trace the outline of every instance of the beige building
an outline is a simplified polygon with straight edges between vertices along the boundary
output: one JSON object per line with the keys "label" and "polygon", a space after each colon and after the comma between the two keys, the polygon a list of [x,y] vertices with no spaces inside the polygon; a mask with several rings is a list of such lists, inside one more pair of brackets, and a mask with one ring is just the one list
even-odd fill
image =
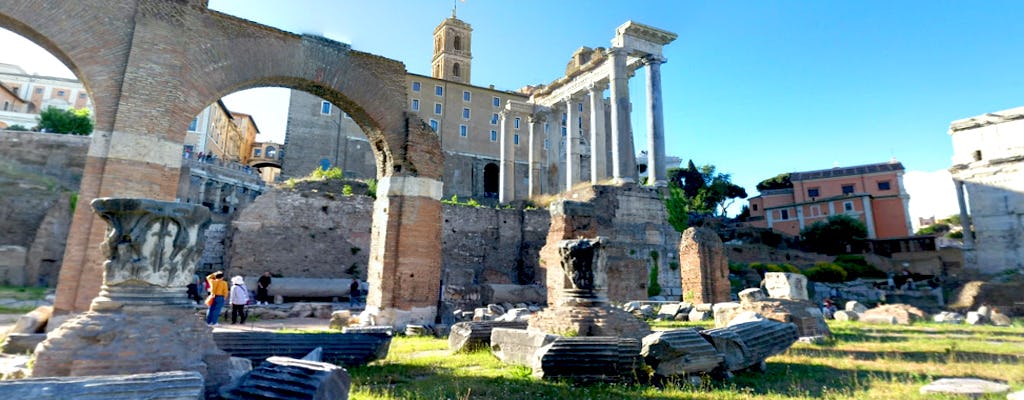
{"label": "beige building", "polygon": [[[582,182],[614,181],[637,182],[638,176],[630,119],[629,77],[635,69],[647,67],[649,158],[644,171],[651,170],[650,184],[665,185],[664,127],[661,107],[660,64],[665,61],[661,54],[662,46],[673,41],[677,35],[630,21],[617,28],[609,49],[582,47],[573,54],[563,76],[546,85],[530,85],[514,91],[472,85],[472,26],[453,16],[442,21],[434,31],[434,52],[431,77],[411,73],[406,76],[408,111],[417,114],[437,132],[445,157],[444,195],[506,203],[544,193],[556,193]],[[317,168],[341,167],[348,177],[367,178],[378,176],[369,144],[357,125],[332,103],[303,92],[292,91],[285,144],[289,151],[282,160],[282,177],[305,176]]]}
{"label": "beige building", "polygon": [[94,115],[93,105],[88,93],[80,82],[74,79],[43,76],[29,74],[20,67],[16,65],[0,63],[0,86],[4,86],[0,93],[0,128],[13,125],[21,125],[30,129],[38,125],[38,114],[50,106],[62,109],[78,109],[85,108],[90,111],[90,115]]}
{"label": "beige building", "polygon": [[1011,270],[1024,271],[1024,106],[959,120],[951,122],[948,133],[951,137],[954,151],[951,172],[959,201],[961,221],[973,223],[973,234],[970,229],[964,229],[964,250],[965,266],[986,273],[999,273]]}

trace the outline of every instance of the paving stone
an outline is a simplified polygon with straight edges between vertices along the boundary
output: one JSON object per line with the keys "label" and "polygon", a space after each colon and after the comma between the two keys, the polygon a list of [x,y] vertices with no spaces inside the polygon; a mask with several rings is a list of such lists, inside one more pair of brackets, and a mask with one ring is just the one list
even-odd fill
{"label": "paving stone", "polygon": [[943,378],[932,382],[920,388],[920,393],[925,394],[950,394],[974,396],[997,393],[1004,393],[1009,391],[1010,387],[1005,384],[980,379],[970,378]]}

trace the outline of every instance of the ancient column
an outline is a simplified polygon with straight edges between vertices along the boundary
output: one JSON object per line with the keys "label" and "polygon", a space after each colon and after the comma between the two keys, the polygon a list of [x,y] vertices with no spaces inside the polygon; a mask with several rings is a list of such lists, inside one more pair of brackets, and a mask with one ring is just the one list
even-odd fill
{"label": "ancient column", "polygon": [[552,105],[551,114],[548,124],[549,129],[548,133],[549,143],[549,147],[546,152],[549,175],[544,178],[550,186],[546,193],[557,193],[565,189],[560,184],[565,181],[559,178],[564,166],[560,166],[559,153],[559,143],[565,141],[565,136],[562,132],[561,122],[564,113],[560,109],[558,105]]}
{"label": "ancient column", "polygon": [[608,51],[612,59],[612,67],[609,86],[611,102],[611,114],[612,155],[613,179],[618,183],[630,183],[635,182],[635,159],[630,120],[630,108],[628,84],[628,73],[626,63],[626,50],[622,48],[613,48]]}
{"label": "ancient column", "polygon": [[961,180],[954,179],[955,188],[958,202],[960,219],[963,230],[964,249],[974,249],[975,245],[974,240],[974,235],[971,226],[970,216],[969,216],[964,193],[965,189],[964,182]]}
{"label": "ancient column", "polygon": [[571,96],[567,96],[564,100],[566,108],[566,171],[566,190],[571,189],[574,185],[580,181],[580,171],[579,130],[577,122],[577,118],[579,114],[574,100]]}
{"label": "ancient column", "polygon": [[499,143],[500,153],[499,194],[499,203],[505,203],[514,200],[515,191],[514,168],[515,156],[513,138],[514,132],[509,128],[510,112],[506,110],[503,110],[499,113],[500,117],[500,138]]}
{"label": "ancient column", "polygon": [[591,168],[591,183],[595,184],[607,178],[606,139],[607,136],[605,124],[605,108],[603,95],[604,85],[597,83],[591,83],[589,87],[590,104],[591,112],[590,124]]}
{"label": "ancient column", "polygon": [[223,194],[224,184],[220,182],[214,181],[216,187],[212,210],[215,212],[220,212],[222,205]]}
{"label": "ancient column", "polygon": [[659,187],[667,186],[665,159],[664,120],[663,115],[660,65],[665,62],[664,58],[654,55],[649,55],[643,59],[647,67],[647,94],[648,114],[647,118],[648,138],[648,185]]}
{"label": "ancient column", "polygon": [[529,130],[528,134],[529,138],[528,163],[529,167],[528,172],[528,196],[531,197],[541,194],[540,177],[541,170],[540,165],[540,152],[543,147],[543,139],[539,139],[537,130],[539,125],[544,123],[546,119],[543,114],[536,113],[528,116]]}
{"label": "ancient column", "polygon": [[198,199],[197,204],[202,205],[205,199],[207,178],[201,177],[200,176],[199,181]]}

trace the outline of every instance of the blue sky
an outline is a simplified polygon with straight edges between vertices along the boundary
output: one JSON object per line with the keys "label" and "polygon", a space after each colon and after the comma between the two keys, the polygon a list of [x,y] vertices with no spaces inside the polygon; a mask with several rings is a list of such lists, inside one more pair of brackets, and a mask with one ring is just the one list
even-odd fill
{"label": "blue sky", "polygon": [[[947,132],[950,121],[1022,105],[1024,82],[1024,2],[904,1],[703,1],[655,0],[616,1],[471,0],[457,3],[458,17],[473,26],[473,84],[511,90],[528,84],[547,83],[561,76],[572,52],[580,46],[608,46],[616,27],[629,19],[677,33],[679,38],[664,49],[667,62],[662,68],[667,153],[702,164],[714,164],[754,196],[756,182],[780,173],[889,161],[894,156],[910,171],[933,172],[949,168],[952,150]],[[213,9],[293,32],[318,34],[351,44],[353,48],[402,61],[410,72],[429,75],[433,27],[451,14],[452,0],[313,1],[239,0],[209,0]],[[645,111],[644,74],[640,71],[631,81],[636,144],[643,144]],[[911,214],[927,216],[924,202],[946,204],[940,214],[949,212],[951,188],[935,201],[924,191],[928,184],[912,191]],[[283,124],[272,121],[280,118],[227,102],[235,110],[254,114],[264,134],[273,138],[283,133]],[[274,103],[282,115],[287,101]]]}

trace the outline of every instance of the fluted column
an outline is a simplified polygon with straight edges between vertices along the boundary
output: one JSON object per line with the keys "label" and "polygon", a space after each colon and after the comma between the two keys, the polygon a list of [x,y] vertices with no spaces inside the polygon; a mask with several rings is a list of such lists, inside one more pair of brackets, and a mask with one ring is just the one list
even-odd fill
{"label": "fluted column", "polygon": [[964,249],[974,249],[975,245],[974,240],[974,234],[971,228],[971,222],[966,203],[964,182],[962,180],[954,179],[955,188],[958,202],[960,219],[963,232]]}
{"label": "fluted column", "polygon": [[592,83],[589,87],[590,107],[591,111],[590,124],[590,142],[591,150],[590,154],[591,180],[592,184],[596,184],[600,181],[606,179],[608,176],[607,172],[606,141],[607,134],[605,124],[605,108],[603,96],[604,87],[602,84]]}
{"label": "fluted column", "polygon": [[612,66],[609,87],[611,102],[611,119],[613,178],[617,183],[630,183],[635,182],[636,171],[634,149],[630,124],[630,107],[628,83],[628,73],[626,63],[626,51],[621,48],[613,48],[608,51],[612,59]]}
{"label": "fluted column", "polygon": [[644,59],[647,69],[647,95],[648,113],[647,117],[648,149],[648,185],[660,187],[667,186],[665,159],[664,122],[662,100],[662,89],[660,71],[660,65],[666,61],[661,56],[650,55]]}
{"label": "fluted column", "polygon": [[538,126],[544,123],[546,117],[542,114],[531,114],[528,118],[529,127],[528,138],[529,143],[528,158],[528,196],[532,197],[541,194],[540,179],[540,161],[541,156],[540,152],[543,147],[543,139],[539,138]]}
{"label": "fluted column", "polygon": [[580,113],[576,110],[576,105],[572,97],[566,97],[564,100],[566,108],[566,127],[567,131],[566,142],[566,190],[571,189],[576,183],[580,182],[580,172],[579,129],[576,121]]}
{"label": "fluted column", "polygon": [[500,111],[500,138],[499,142],[500,150],[499,196],[499,203],[505,203],[514,200],[515,189],[514,170],[515,157],[513,139],[513,132],[509,127],[510,112],[506,110]]}

